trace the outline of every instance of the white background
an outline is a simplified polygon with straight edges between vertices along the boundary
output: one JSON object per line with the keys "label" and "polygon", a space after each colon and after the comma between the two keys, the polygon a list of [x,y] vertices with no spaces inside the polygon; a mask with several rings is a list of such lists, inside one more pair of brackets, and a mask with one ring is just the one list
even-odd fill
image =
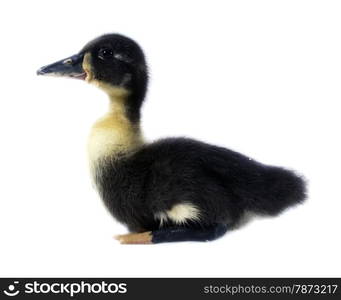
{"label": "white background", "polygon": [[[341,276],[340,218],[341,202],[340,182],[341,24],[341,6],[339,1],[241,1],[99,1],[2,1],[0,5],[1,50],[0,127],[1,140],[0,171],[0,276],[323,276]],[[89,127],[107,108],[107,98],[102,92],[82,81],[37,77],[34,72],[41,66],[76,53],[87,42],[100,34],[118,32],[136,39],[145,50],[151,70],[151,84],[143,112],[143,129],[148,140],[169,136],[184,135],[237,150],[265,163],[284,166],[298,170],[309,180],[309,200],[303,205],[287,211],[279,217],[255,220],[242,229],[227,234],[224,238],[212,243],[179,243],[148,246],[122,246],[111,237],[116,234],[127,231],[107,213],[89,179],[85,148]]]}

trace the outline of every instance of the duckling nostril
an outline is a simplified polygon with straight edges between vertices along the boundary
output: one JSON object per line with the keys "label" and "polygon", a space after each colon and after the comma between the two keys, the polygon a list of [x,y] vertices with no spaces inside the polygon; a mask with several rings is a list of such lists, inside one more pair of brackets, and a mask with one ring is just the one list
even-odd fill
{"label": "duckling nostril", "polygon": [[69,58],[65,60],[64,59],[63,64],[70,65],[74,62],[73,61],[71,58]]}

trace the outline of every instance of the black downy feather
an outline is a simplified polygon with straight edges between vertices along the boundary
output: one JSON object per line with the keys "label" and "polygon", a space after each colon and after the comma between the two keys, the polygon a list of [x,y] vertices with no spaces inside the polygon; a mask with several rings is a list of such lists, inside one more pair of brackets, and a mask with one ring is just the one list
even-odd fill
{"label": "black downy feather", "polygon": [[[132,152],[116,155],[97,162],[95,172],[95,181],[101,197],[112,215],[134,232],[151,231],[153,243],[176,241],[201,241],[212,240],[219,237],[239,223],[246,212],[254,212],[259,214],[275,216],[287,208],[302,202],[305,198],[306,189],[304,180],[292,171],[277,167],[264,165],[234,151],[186,138],[168,138],[144,145]],[[135,127],[139,126],[141,107],[145,97],[148,80],[147,67],[143,52],[136,42],[126,37],[116,34],[109,34],[98,38],[86,45],[76,57],[80,57],[90,52],[93,76],[99,81],[126,89],[129,93],[124,104],[126,116]],[[161,220],[156,217],[166,213],[179,204],[191,204],[200,212],[198,218],[186,220],[180,223],[168,218]],[[38,74],[43,74],[52,68],[39,69]]]}
{"label": "black downy feather", "polygon": [[[112,215],[127,226],[131,232],[152,231],[153,243],[190,240],[201,241],[212,240],[219,237],[239,223],[245,212],[254,212],[259,214],[275,216],[290,206],[300,203],[304,200],[306,191],[304,180],[294,172],[278,167],[264,165],[234,151],[186,138],[168,138],[144,145],[132,155],[123,155],[118,159],[106,160],[99,164],[96,181],[101,197]],[[124,53],[128,59],[126,64],[113,70],[94,65],[94,71],[101,80],[117,85],[124,73],[128,71],[133,74],[132,79],[126,87],[131,93],[126,104],[128,118],[134,123],[139,123],[141,106],[145,96],[148,80],[147,67],[143,53],[138,44],[126,37],[114,34],[104,36],[88,44],[82,51],[91,51],[105,44]],[[160,224],[160,220],[155,217],[158,213],[168,211],[180,203],[189,203],[200,210],[200,219],[187,221],[182,224],[175,223],[169,219]]]}

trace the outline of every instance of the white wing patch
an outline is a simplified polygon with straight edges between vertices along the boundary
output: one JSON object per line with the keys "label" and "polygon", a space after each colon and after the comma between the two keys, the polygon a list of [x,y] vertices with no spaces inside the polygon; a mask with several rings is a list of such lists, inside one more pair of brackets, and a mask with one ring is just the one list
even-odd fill
{"label": "white wing patch", "polygon": [[168,220],[170,220],[179,225],[187,223],[189,221],[196,221],[200,220],[200,212],[198,208],[194,205],[189,203],[181,203],[183,204],[179,204],[175,205],[169,210],[155,214],[155,218],[160,220],[160,226],[161,226]]}

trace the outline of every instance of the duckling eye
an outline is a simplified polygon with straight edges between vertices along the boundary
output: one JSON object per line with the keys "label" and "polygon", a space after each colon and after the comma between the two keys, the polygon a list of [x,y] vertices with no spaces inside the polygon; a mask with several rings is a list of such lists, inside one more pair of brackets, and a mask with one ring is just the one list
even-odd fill
{"label": "duckling eye", "polygon": [[98,53],[98,57],[103,60],[104,60],[108,59],[113,58],[113,51],[111,49],[107,48],[103,48],[101,49],[100,49]]}

